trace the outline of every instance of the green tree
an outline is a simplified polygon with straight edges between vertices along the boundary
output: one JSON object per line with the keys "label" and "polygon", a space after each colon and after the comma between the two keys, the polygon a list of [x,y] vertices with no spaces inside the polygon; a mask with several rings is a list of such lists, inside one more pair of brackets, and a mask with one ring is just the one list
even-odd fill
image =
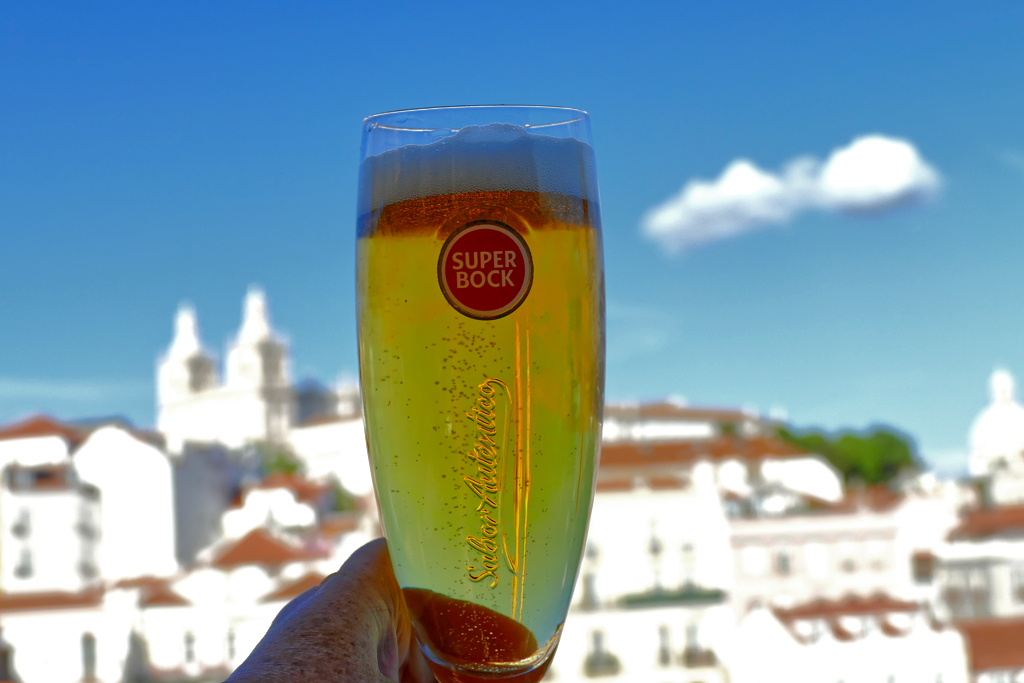
{"label": "green tree", "polygon": [[876,425],[860,431],[846,430],[831,433],[813,429],[803,430],[791,430],[784,427],[779,429],[779,436],[788,442],[805,450],[819,454],[824,457],[841,472],[847,485],[858,482],[866,484],[887,483],[906,470],[921,470],[921,463],[913,439],[896,429],[883,425]]}
{"label": "green tree", "polygon": [[268,475],[276,473],[290,474],[304,474],[303,464],[294,453],[286,447],[281,445],[262,442],[256,445],[256,449],[259,455],[264,475]]}
{"label": "green tree", "polygon": [[357,498],[338,483],[334,481],[333,488],[333,497],[334,511],[339,512],[346,512],[355,510],[357,506]]}

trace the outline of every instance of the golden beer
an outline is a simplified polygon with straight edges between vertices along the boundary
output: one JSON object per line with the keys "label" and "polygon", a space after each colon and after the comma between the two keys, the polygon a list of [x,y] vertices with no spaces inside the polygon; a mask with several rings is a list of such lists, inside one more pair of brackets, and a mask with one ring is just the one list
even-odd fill
{"label": "golden beer", "polygon": [[[603,285],[600,224],[590,147],[580,142],[498,131],[483,145],[463,144],[462,157],[471,166],[504,145],[526,149],[525,160],[575,159],[575,193],[549,192],[533,173],[533,188],[513,176],[503,189],[501,172],[474,184],[473,175],[459,175],[459,154],[447,151],[448,176],[419,180],[435,163],[426,147],[364,160],[361,183],[377,188],[389,181],[395,190],[362,197],[358,244],[359,350],[367,435],[377,497],[396,575],[405,593],[417,638],[440,680],[472,681],[475,676],[536,680],[543,674],[563,623],[578,571],[593,495],[603,402]],[[407,187],[466,190],[418,196]]]}

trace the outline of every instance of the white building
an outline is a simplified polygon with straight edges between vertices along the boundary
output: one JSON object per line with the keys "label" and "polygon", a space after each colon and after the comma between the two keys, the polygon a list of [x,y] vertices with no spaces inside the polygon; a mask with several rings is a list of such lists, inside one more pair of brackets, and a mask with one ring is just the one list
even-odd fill
{"label": "white building", "polygon": [[96,583],[99,573],[98,553],[100,532],[100,510],[98,489],[81,482],[70,464],[28,467],[12,464],[5,469],[0,495],[0,520],[4,521],[2,537],[0,541],[0,589],[7,593],[83,590]]}
{"label": "white building", "polygon": [[131,433],[118,426],[106,426],[89,433],[44,417],[28,419],[0,431],[0,453],[6,454],[0,498],[0,519],[4,520],[0,557],[0,586],[6,592],[79,591],[101,580],[114,580],[144,575],[170,575],[176,572],[173,486],[170,462],[159,449],[144,439],[156,439],[153,434]]}
{"label": "white building", "polygon": [[981,504],[965,510],[959,522],[936,551],[939,568],[937,577],[940,593],[936,608],[942,616],[960,621],[991,618],[1007,619],[1024,618],[1024,504],[1024,420],[1024,409],[1014,400],[1014,380],[1006,371],[996,371],[991,377],[992,403],[979,414],[971,428],[971,469],[988,491]]}
{"label": "white building", "polygon": [[746,500],[767,486],[775,493],[801,491],[825,500],[840,500],[843,491],[837,472],[818,457],[785,444],[774,436],[774,424],[742,411],[697,409],[668,402],[654,404],[608,407],[601,460],[585,558],[551,676],[558,681],[586,681],[600,676],[610,681],[676,681],[680,683],[730,681],[729,662],[740,654],[736,642],[736,617],[729,598],[735,586],[727,500],[742,494]]}
{"label": "white building", "polygon": [[731,544],[736,582],[731,596],[740,615],[758,604],[786,606],[819,598],[839,599],[849,595],[866,596],[880,592],[909,601],[932,601],[936,595],[930,564],[926,561],[941,548],[946,534],[957,524],[957,497],[944,487],[934,491],[896,494],[883,487],[872,487],[856,491],[841,505],[813,507],[777,515],[730,519]]}
{"label": "white building", "polygon": [[214,359],[203,347],[199,337],[195,312],[188,305],[180,308],[176,317],[174,338],[168,351],[158,364],[157,383],[157,429],[166,436],[169,450],[179,453],[185,441],[214,442],[237,448],[254,441],[284,442],[292,422],[293,400],[287,346],[271,328],[265,297],[260,289],[251,288],[246,297],[242,325],[237,337],[227,350],[225,381],[220,384]]}
{"label": "white building", "polygon": [[991,403],[976,418],[970,430],[970,455],[969,464],[971,475],[987,480],[987,496],[990,503],[998,505],[1024,503],[1024,408],[1015,400],[1015,379],[1005,370],[996,370],[990,378]]}
{"label": "white building", "polygon": [[964,639],[957,630],[936,625],[919,605],[879,595],[869,599],[821,600],[783,610],[757,606],[743,617],[735,637],[737,655],[730,663],[731,683],[838,683],[842,681],[878,681],[882,682],[919,681],[923,683],[966,683],[970,680]]}
{"label": "white building", "polygon": [[354,495],[363,496],[373,493],[373,485],[363,421],[359,413],[350,408],[345,414],[318,416],[292,428],[288,436],[288,444],[292,450],[304,463],[308,476],[315,479],[333,479]]}
{"label": "white building", "polygon": [[221,525],[227,535],[206,549],[186,571],[176,563],[172,460],[155,445],[155,436],[107,425],[89,431],[40,417],[0,430],[0,454],[9,455],[0,488],[0,519],[4,536],[0,542],[0,618],[4,641],[0,643],[0,675],[11,661],[21,683],[55,683],[78,680],[105,683],[141,680],[220,681],[249,654],[285,603],[336,570],[354,550],[379,534],[375,515],[365,510],[333,514],[334,485],[279,473],[247,484],[236,507],[228,506]]}
{"label": "white building", "polygon": [[[1015,601],[1018,550],[1011,534],[990,534],[984,518],[968,518],[946,543],[963,500],[958,492],[923,476],[894,494],[876,488],[848,496],[839,473],[821,457],[795,448],[775,436],[776,423],[745,411],[700,409],[668,403],[608,407],[588,547],[551,675],[557,681],[593,680],[692,683],[791,681],[966,681],[965,649],[978,680],[1018,675],[1024,665],[990,643],[1024,633],[1024,614],[1015,603],[997,607],[996,584]],[[0,429],[0,624],[23,683],[83,680],[114,683],[142,675],[172,681],[221,680],[250,653],[284,603],[318,583],[379,531],[370,495],[372,485],[357,391],[291,384],[287,346],[272,329],[262,292],[248,292],[241,329],[227,351],[223,383],[212,355],[203,349],[192,309],[178,311],[173,342],[157,368],[157,421],[163,437],[116,425],[82,430],[47,419]],[[1001,499],[1014,499],[1014,456],[1024,451],[1024,426],[1005,379],[995,378],[993,416],[976,424],[977,459]],[[988,613],[1007,616],[995,632],[979,618],[960,623],[960,632],[938,629],[920,604],[941,603],[930,570],[939,557],[939,586],[955,587],[962,560],[970,600],[980,560],[999,548],[1000,566],[986,565]],[[280,474],[262,478],[246,459],[266,443],[296,453],[310,478]],[[334,480],[356,495],[361,509],[333,514]],[[26,547],[32,558],[32,577],[16,575]],[[33,543],[45,517],[48,556]],[[50,536],[64,541],[51,549]]]}
{"label": "white building", "polygon": [[173,476],[171,462],[162,450],[119,427],[105,426],[93,431],[73,455],[74,466],[83,482],[90,484],[100,492],[100,525],[101,533],[100,570],[104,579],[111,581],[146,576],[169,576],[177,572]]}
{"label": "white building", "polygon": [[959,620],[994,618],[1024,618],[1024,506],[1005,506],[973,510],[966,513],[961,523],[949,536],[949,542],[938,551],[940,595],[938,610],[944,617]]}

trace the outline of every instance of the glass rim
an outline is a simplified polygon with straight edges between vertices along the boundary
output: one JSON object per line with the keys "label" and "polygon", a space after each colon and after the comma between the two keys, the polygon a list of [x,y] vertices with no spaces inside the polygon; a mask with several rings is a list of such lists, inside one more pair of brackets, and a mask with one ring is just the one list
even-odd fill
{"label": "glass rim", "polygon": [[[369,115],[362,120],[364,126],[384,117],[421,112],[428,112],[448,110],[500,109],[521,109],[559,111],[576,114],[570,118],[552,123],[536,124],[525,124],[530,128],[542,128],[565,125],[589,118],[589,113],[583,109],[553,105],[488,104],[476,104],[472,105],[447,105],[431,107],[422,107],[387,111]],[[437,130],[441,128],[415,128],[403,126],[387,125],[380,122],[373,127],[414,132]]]}

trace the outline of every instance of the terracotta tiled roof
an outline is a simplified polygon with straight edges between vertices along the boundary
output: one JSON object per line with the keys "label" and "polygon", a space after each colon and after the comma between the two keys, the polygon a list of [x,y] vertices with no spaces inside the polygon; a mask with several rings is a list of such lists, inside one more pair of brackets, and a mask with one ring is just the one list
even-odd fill
{"label": "terracotta tiled roof", "polygon": [[958,622],[956,626],[965,638],[971,670],[975,675],[985,671],[1008,669],[1018,670],[1024,667],[1024,619],[992,619]]}
{"label": "terracotta tiled roof", "polygon": [[599,492],[606,492],[629,491],[633,489],[634,483],[632,479],[620,480],[615,480],[599,481],[596,486],[596,490]]}
{"label": "terracotta tiled roof", "polygon": [[728,435],[701,441],[647,442],[613,443],[602,445],[600,469],[657,465],[690,464],[701,459],[722,460],[733,457],[744,460],[760,460],[768,458],[788,458],[810,455],[807,451],[787,443],[774,436],[758,436],[750,438],[741,438]]}
{"label": "terracotta tiled roof", "polygon": [[0,440],[27,438],[49,436],[61,436],[74,448],[81,444],[88,432],[73,427],[46,415],[36,415],[15,423],[0,427]]}
{"label": "terracotta tiled roof", "polygon": [[140,588],[139,606],[143,607],[164,606],[186,606],[191,604],[188,600],[176,593],[170,586],[168,580],[149,576],[120,580],[114,586],[118,588]]}
{"label": "terracotta tiled roof", "polygon": [[265,529],[258,528],[251,531],[236,542],[221,550],[212,561],[212,565],[221,568],[229,568],[251,564],[270,566],[278,566],[292,562],[313,559],[313,554],[274,536]]}
{"label": "terracotta tiled roof", "polygon": [[917,612],[920,608],[917,603],[899,600],[883,594],[876,594],[865,598],[850,596],[837,600],[820,599],[790,608],[777,608],[773,610],[780,621],[789,622],[800,619],[833,619],[843,616],[882,615],[895,612]]}
{"label": "terracotta tiled roof", "polygon": [[304,593],[308,590],[319,586],[326,578],[322,574],[316,573],[310,573],[305,576],[284,586],[263,598],[263,602],[290,600]]}
{"label": "terracotta tiled roof", "polygon": [[166,606],[187,606],[191,604],[188,600],[176,593],[168,584],[161,582],[142,589],[139,604],[143,607]]}
{"label": "terracotta tiled roof", "polygon": [[18,422],[0,427],[0,440],[53,436],[59,436],[65,439],[73,451],[82,444],[90,433],[101,427],[109,425],[117,426],[142,441],[158,447],[165,446],[165,439],[163,435],[153,430],[139,429],[115,420],[103,421],[89,421],[84,424],[67,423],[43,414],[30,417]]}
{"label": "terracotta tiled roof", "polygon": [[118,580],[114,585],[115,588],[131,588],[147,586],[156,583],[164,582],[167,580],[151,576],[140,576]]}
{"label": "terracotta tiled roof", "polygon": [[56,609],[66,609],[85,608],[99,606],[102,602],[104,594],[103,590],[92,590],[75,593],[61,592],[49,592],[6,594],[0,594],[0,612],[11,612]]}
{"label": "terracotta tiled roof", "polygon": [[315,503],[332,488],[330,484],[316,483],[296,475],[277,472],[271,474],[262,480],[255,488],[265,489],[284,488],[292,491],[299,502],[310,503]]}
{"label": "terracotta tiled roof", "polygon": [[961,524],[949,533],[949,540],[978,540],[995,536],[1024,536],[1024,505],[1017,505],[978,509],[967,513],[962,519]]}

